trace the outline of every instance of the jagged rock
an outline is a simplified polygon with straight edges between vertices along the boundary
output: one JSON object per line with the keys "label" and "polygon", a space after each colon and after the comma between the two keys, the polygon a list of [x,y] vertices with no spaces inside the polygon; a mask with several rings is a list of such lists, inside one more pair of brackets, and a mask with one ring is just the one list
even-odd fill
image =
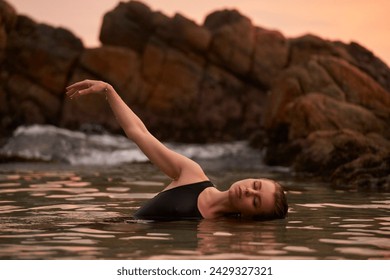
{"label": "jagged rock", "polygon": [[63,93],[70,72],[83,46],[80,40],[68,31],[60,28],[55,28],[42,24],[38,24],[24,16],[18,16],[14,19],[8,19],[7,30],[7,43],[4,60],[1,69],[0,84],[3,89],[2,93],[7,101],[12,119],[11,123],[7,117],[3,117],[2,130],[12,129],[22,124],[33,123],[44,123],[57,124],[62,107]]}
{"label": "jagged rock", "polygon": [[6,2],[2,0],[0,0],[0,64],[4,58],[5,54],[5,51],[7,43],[7,38],[8,34],[13,28],[15,24],[17,16],[16,10],[10,5]]}
{"label": "jagged rock", "polygon": [[208,57],[211,60],[223,65],[236,74],[242,76],[248,75],[250,71],[252,63],[252,55],[254,51],[255,41],[255,34],[256,30],[249,19],[243,16],[237,11],[224,10],[215,12],[206,17],[204,25],[212,31],[212,39],[210,45]]}
{"label": "jagged rock", "polygon": [[317,131],[312,133],[305,139],[299,142],[301,150],[294,163],[295,170],[301,172],[309,172],[313,174],[319,174],[323,176],[329,176],[334,183],[338,186],[353,185],[360,188],[370,190],[390,190],[390,179],[389,175],[390,161],[390,142],[378,134],[374,133],[369,133],[365,135],[355,131],[346,129],[340,130]]}
{"label": "jagged rock", "polygon": [[202,53],[206,53],[209,49],[210,44],[212,35],[210,31],[206,28],[202,26],[197,25],[195,22],[190,20],[179,14],[175,14],[172,20],[166,21],[164,25],[159,26],[156,31],[156,36],[162,38],[166,41],[175,46],[185,51],[190,51]]}
{"label": "jagged rock", "polygon": [[362,106],[372,111],[376,115],[388,123],[390,123],[390,93],[388,92],[371,77],[357,68],[345,61],[338,59],[321,59],[320,63],[327,71],[333,79],[335,83],[345,94],[345,101]]}
{"label": "jagged rock", "polygon": [[367,74],[389,92],[390,90],[390,70],[388,66],[371,52],[362,46],[355,42],[347,44],[338,41],[334,42],[326,40],[312,34],[308,34],[297,38],[290,39],[289,41],[291,46],[289,64],[291,65],[305,63],[313,56],[327,56],[336,57],[342,59],[358,68]]}
{"label": "jagged rock", "polygon": [[[289,126],[293,123],[312,126],[299,134],[295,132],[296,125],[290,126],[289,137],[285,140],[293,140],[298,137],[304,137],[314,130],[329,129],[329,117],[332,117],[333,129],[337,129],[348,121],[356,129],[364,133],[362,122],[368,122],[367,126],[380,127],[380,133],[388,135],[390,119],[390,94],[386,91],[371,78],[355,67],[342,60],[327,57],[314,58],[304,65],[294,66],[286,70],[274,84],[268,101],[267,112],[264,118],[264,126],[269,131],[277,131],[279,126]],[[331,104],[327,108],[315,106],[319,98],[311,98],[306,102],[301,102],[306,99],[302,97],[312,93],[317,93],[329,97],[323,101],[328,100]],[[323,115],[322,120],[309,120],[312,114],[317,115]],[[345,120],[352,109],[359,113],[354,115],[352,119]],[[311,125],[313,121],[325,126]],[[337,106],[342,106],[338,112],[334,112]],[[344,103],[350,103],[347,107],[341,105]],[[363,107],[358,109],[354,106]],[[295,117],[300,119],[295,121]]]}
{"label": "jagged rock", "polygon": [[[349,170],[354,166],[359,169],[359,173],[369,173],[368,169],[364,172],[360,163],[365,162],[361,157],[365,158],[379,151],[381,147],[384,152],[380,157],[385,157],[390,150],[384,143],[390,139],[390,94],[373,79],[368,75],[345,60],[329,56],[313,56],[308,62],[297,64],[286,70],[274,84],[268,103],[263,125],[268,130],[267,139],[264,144],[267,148],[266,161],[271,164],[293,165],[297,171],[308,171],[318,175],[328,176],[339,170],[332,178],[340,183],[340,170]],[[381,140],[374,143],[370,135],[374,134],[380,136]],[[344,181],[353,184],[353,179],[360,180],[359,175]]]}
{"label": "jagged rock", "polygon": [[317,36],[310,34],[308,34],[297,38],[289,39],[290,47],[290,53],[289,64],[292,65],[300,64],[304,64],[314,56],[327,56],[336,57],[348,60],[352,60],[352,59],[348,52],[343,48],[331,41],[323,39]]}
{"label": "jagged rock", "polygon": [[[69,84],[86,79],[102,79],[110,83],[117,88],[118,92],[122,92],[130,81],[132,76],[138,71],[137,64],[137,57],[132,50],[118,47],[100,47],[102,48],[87,49],[81,54],[77,68],[74,69],[73,74],[69,82]],[[104,126],[108,129],[115,132],[119,132],[120,128],[115,119],[103,95],[97,95],[93,96],[85,96],[75,100],[64,99],[62,116],[60,121],[61,125],[67,127],[75,129],[79,129],[82,123],[91,123],[100,124]]]}
{"label": "jagged rock", "polygon": [[1,86],[0,88],[0,140],[1,142],[1,138],[7,136],[11,130],[12,122],[12,114],[11,114],[7,98],[6,99],[6,94],[3,88]]}
{"label": "jagged rock", "polygon": [[133,78],[138,72],[140,68],[139,56],[133,51],[126,48],[106,46],[92,49],[86,49],[79,58],[79,67],[92,74],[98,77],[104,77],[104,80],[112,84],[116,88],[120,90],[125,88],[127,84],[131,83]]}
{"label": "jagged rock", "polygon": [[331,177],[332,182],[337,186],[355,186],[355,187],[365,191],[381,191],[390,192],[390,178],[389,174],[390,166],[390,153],[384,153],[378,154],[367,153],[346,164],[339,166],[333,173]]}
{"label": "jagged rock", "polygon": [[272,83],[278,76],[283,69],[287,66],[289,53],[289,43],[282,33],[261,28],[256,28],[256,36],[251,68],[249,75],[261,86],[268,88],[272,85]]}
{"label": "jagged rock", "polygon": [[5,29],[5,31],[9,32],[13,28],[16,21],[17,15],[17,13],[15,9],[9,4],[5,1],[4,0],[0,0],[0,26]]}
{"label": "jagged rock", "polygon": [[[43,88],[20,75],[11,75],[8,80],[6,86],[9,92],[9,98],[10,108],[14,114],[13,117],[21,122],[20,124],[26,123],[28,124],[35,123],[35,120],[40,120],[36,123],[53,123],[53,120],[57,119],[60,112],[62,104],[59,98]],[[34,118],[32,118],[29,112],[25,112],[23,105],[27,101],[27,108],[34,111]]]}
{"label": "jagged rock", "polygon": [[43,87],[58,95],[62,94],[64,88],[67,82],[67,78],[71,69],[83,47],[81,41],[68,31],[61,28],[55,28],[42,24],[37,24],[30,19],[24,16],[18,16],[15,28],[9,33],[7,47],[7,58],[5,62],[9,70],[25,76],[32,79]]}
{"label": "jagged rock", "polygon": [[5,59],[5,55],[8,37],[8,33],[12,30],[15,24],[17,16],[16,10],[9,4],[6,1],[0,0],[0,145],[3,143],[1,138],[9,134],[12,129],[12,115],[8,101],[7,94],[6,90],[4,88],[3,81],[7,79],[7,76],[5,72],[3,60]]}
{"label": "jagged rock", "polygon": [[388,92],[390,92],[390,70],[388,66],[371,52],[359,44],[355,42],[351,42],[350,44],[346,44],[340,42],[336,43],[342,45],[353,59],[351,62],[353,64],[366,73],[372,78],[376,81]]}
{"label": "jagged rock", "polygon": [[150,35],[153,33],[157,26],[169,20],[169,18],[157,12],[155,13],[146,5],[137,1],[131,1],[127,3],[122,2],[112,11],[105,14],[100,34],[100,40],[105,45],[121,46],[129,48],[141,53],[149,39]]}
{"label": "jagged rock", "polygon": [[[212,14],[206,19],[204,26],[200,26],[178,14],[171,19],[151,10],[145,4],[133,1],[119,5],[111,12],[106,14],[101,33],[102,42],[106,45],[118,45],[132,49],[139,54],[141,64],[139,68],[140,75],[136,75],[133,87],[129,86],[124,90],[119,89],[123,98],[131,102],[133,107],[140,108],[139,113],[154,133],[164,139],[201,142],[234,139],[238,136],[242,138],[248,135],[259,126],[265,100],[265,94],[263,88],[257,90],[256,85],[262,84],[261,73],[267,63],[262,60],[269,50],[262,51],[261,45],[272,47],[286,42],[281,33],[267,31],[253,26],[248,18],[241,15],[236,11],[228,11]],[[244,67],[237,53],[236,58],[219,53],[218,47],[224,47],[223,40],[232,40],[233,52],[237,44],[247,49],[245,56],[246,62]],[[252,64],[251,59],[255,50],[255,36],[247,37],[252,42],[249,48],[235,32],[240,29],[242,33],[248,29],[253,33],[257,32],[256,62]],[[116,36],[116,30],[127,29],[125,41]],[[267,44],[265,38],[269,38],[271,43]],[[281,67],[278,63],[273,69]],[[134,88],[141,92],[134,92]],[[140,28],[144,33],[139,33]],[[246,84],[249,79],[251,84]],[[279,56],[278,52],[274,57]]]}
{"label": "jagged rock", "polygon": [[324,175],[331,175],[336,169],[345,164],[349,163],[366,154],[379,154],[385,151],[390,151],[390,143],[381,137],[374,133],[370,133],[365,135],[353,130],[345,129],[339,130],[324,130],[312,132],[309,136],[300,142],[300,146],[302,147],[302,152],[298,155],[294,164],[297,171],[301,171],[318,173],[319,169]]}

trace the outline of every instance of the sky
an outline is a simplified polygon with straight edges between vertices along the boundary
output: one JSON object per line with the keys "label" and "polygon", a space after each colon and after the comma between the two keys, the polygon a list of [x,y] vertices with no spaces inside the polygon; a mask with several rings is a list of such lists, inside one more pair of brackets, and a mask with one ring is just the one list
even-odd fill
{"label": "sky", "polygon": [[[237,0],[198,0],[194,1],[176,0],[141,0],[153,10],[158,10],[169,16],[179,13],[201,25],[206,16],[215,10],[228,9],[236,9],[251,19],[254,25],[269,29],[277,30],[289,38],[293,38],[309,33],[314,34],[328,40],[340,40],[346,43],[353,41],[357,42],[371,51],[388,65],[390,65],[390,0],[384,0]],[[121,1],[115,0],[5,0],[16,8],[17,12],[28,16],[40,23],[45,23],[53,26],[66,28],[83,40],[85,47],[95,47],[100,45],[98,39],[103,15],[114,8]]]}

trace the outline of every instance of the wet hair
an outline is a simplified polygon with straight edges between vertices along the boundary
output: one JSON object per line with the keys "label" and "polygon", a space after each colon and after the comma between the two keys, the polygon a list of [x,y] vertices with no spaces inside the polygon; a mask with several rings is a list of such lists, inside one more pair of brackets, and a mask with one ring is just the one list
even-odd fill
{"label": "wet hair", "polygon": [[274,207],[271,212],[267,213],[264,213],[257,215],[251,217],[255,220],[265,220],[282,219],[286,217],[287,216],[288,208],[287,198],[286,198],[283,187],[278,183],[274,182],[275,186],[274,201]]}

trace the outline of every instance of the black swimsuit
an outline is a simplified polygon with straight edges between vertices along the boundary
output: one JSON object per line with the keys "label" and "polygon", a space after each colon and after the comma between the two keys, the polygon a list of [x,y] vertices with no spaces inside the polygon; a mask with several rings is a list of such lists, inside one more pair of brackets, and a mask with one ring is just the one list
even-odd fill
{"label": "black swimsuit", "polygon": [[215,187],[210,181],[204,181],[202,182],[194,183],[177,187],[161,192],[153,198],[147,202],[139,209],[135,212],[134,217],[135,219],[156,220],[169,220],[192,219],[201,219],[203,218],[198,208],[197,203],[198,197],[201,192],[208,187]]}

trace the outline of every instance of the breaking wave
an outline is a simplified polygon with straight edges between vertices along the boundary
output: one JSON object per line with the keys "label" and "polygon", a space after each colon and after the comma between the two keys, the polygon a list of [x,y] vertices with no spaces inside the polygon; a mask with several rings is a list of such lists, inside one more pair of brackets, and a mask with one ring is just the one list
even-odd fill
{"label": "breaking wave", "polygon": [[[31,126],[22,126],[15,130],[14,134],[0,150],[0,156],[7,158],[26,160],[56,162],[68,163],[74,165],[114,165],[123,163],[142,162],[147,162],[148,160],[135,144],[124,136],[107,134],[87,134],[83,132],[69,130],[48,125],[33,125]],[[164,143],[170,148],[181,154],[193,159],[204,160],[248,158],[254,158],[258,162],[260,154],[258,150],[252,150],[244,140],[239,142],[204,144],[194,144]]]}

